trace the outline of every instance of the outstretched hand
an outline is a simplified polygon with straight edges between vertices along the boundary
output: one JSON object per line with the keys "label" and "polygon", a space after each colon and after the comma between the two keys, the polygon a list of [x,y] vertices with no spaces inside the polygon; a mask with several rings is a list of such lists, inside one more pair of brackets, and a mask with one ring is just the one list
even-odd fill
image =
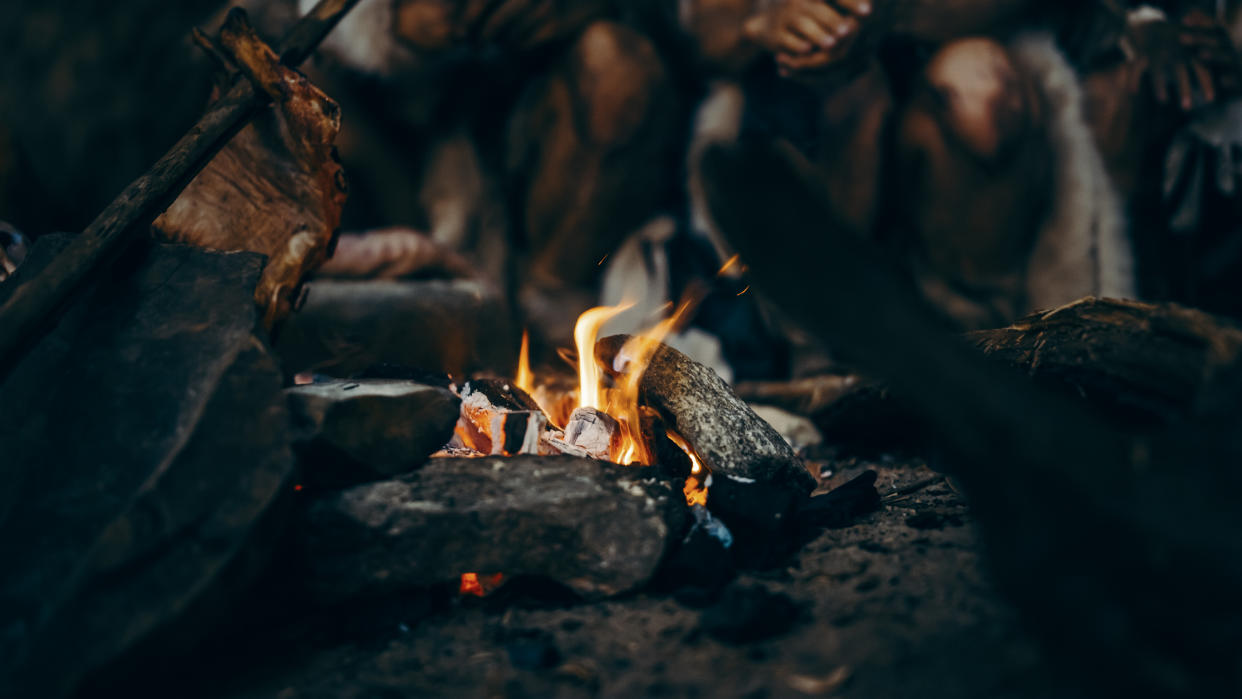
{"label": "outstretched hand", "polygon": [[1135,92],[1141,87],[1145,78],[1149,80],[1155,97],[1161,104],[1175,100],[1183,110],[1190,110],[1198,104],[1213,104],[1222,92],[1236,89],[1242,82],[1238,53],[1225,29],[1214,19],[1201,11],[1193,10],[1177,21],[1155,21],[1132,25],[1126,35],[1135,55],[1130,66],[1130,86]]}

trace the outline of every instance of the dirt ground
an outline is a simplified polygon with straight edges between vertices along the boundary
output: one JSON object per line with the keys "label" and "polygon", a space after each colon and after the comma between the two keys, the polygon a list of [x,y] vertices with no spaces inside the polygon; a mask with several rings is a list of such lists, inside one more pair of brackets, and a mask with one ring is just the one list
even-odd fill
{"label": "dirt ground", "polygon": [[[1067,697],[1009,607],[991,588],[969,511],[951,485],[921,464],[848,462],[831,479],[838,484],[867,468],[877,469],[885,505],[846,528],[823,532],[779,569],[744,573],[725,590],[720,606],[710,607],[697,595],[644,593],[596,604],[575,603],[543,591],[497,591],[489,599],[462,598],[444,589],[347,609],[310,611],[285,608],[248,628],[229,630],[200,654],[201,667],[176,669],[171,679],[179,693],[228,698],[497,696],[502,697],[977,697]],[[904,496],[894,491],[925,483],[918,492]],[[280,587],[267,592],[274,605]]]}

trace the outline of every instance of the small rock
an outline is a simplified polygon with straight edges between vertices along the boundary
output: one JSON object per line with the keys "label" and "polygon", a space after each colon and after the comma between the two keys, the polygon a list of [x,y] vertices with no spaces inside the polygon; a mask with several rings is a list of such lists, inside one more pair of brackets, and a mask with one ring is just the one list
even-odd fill
{"label": "small rock", "polygon": [[841,486],[823,495],[811,498],[803,502],[796,515],[798,526],[802,528],[837,528],[847,526],[859,517],[874,511],[880,506],[881,498],[875,486],[877,475],[875,471],[868,470]]}
{"label": "small rock", "polygon": [[295,447],[300,457],[307,481],[319,485],[350,485],[410,471],[424,463],[427,458],[450,440],[460,412],[460,400],[448,390],[400,380],[370,380],[358,379],[296,386],[285,390],[297,430]]}

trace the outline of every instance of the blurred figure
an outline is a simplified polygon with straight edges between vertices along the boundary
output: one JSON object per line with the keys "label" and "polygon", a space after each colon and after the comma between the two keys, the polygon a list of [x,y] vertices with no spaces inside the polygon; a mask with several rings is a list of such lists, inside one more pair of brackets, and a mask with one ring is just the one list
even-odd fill
{"label": "blurred figure", "polygon": [[[725,73],[731,73],[746,98],[732,133],[786,139],[821,167],[832,205],[853,229],[876,239],[904,263],[929,300],[963,328],[1001,325],[1032,309],[1052,307],[1086,295],[1134,296],[1132,259],[1117,196],[1083,114],[1080,84],[1064,39],[1059,47],[1052,38],[1066,28],[1105,27],[1116,21],[1108,9],[1092,3],[1029,3],[1001,0],[964,0],[949,7],[933,2],[783,0],[768,2],[693,0],[688,17],[691,31],[705,32],[699,42]],[[714,125],[710,139],[730,136],[724,112],[740,107],[723,87],[700,115],[701,123]],[[711,32],[730,12],[736,30],[726,42]],[[1107,32],[1095,28],[1086,34],[1096,42]]]}

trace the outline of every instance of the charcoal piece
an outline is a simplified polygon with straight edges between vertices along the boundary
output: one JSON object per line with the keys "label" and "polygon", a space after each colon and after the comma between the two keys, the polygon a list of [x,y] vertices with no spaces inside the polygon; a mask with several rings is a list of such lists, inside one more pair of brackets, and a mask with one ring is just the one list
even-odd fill
{"label": "charcoal piece", "polygon": [[283,323],[275,337],[275,346],[289,374],[311,370],[335,376],[352,376],[379,362],[440,369],[458,377],[476,369],[510,370],[516,359],[517,340],[509,341],[512,334],[504,301],[481,282],[469,281],[352,281],[318,280],[306,283],[306,304]]}
{"label": "charcoal piece", "polygon": [[462,388],[463,397],[475,392],[482,394],[492,406],[503,410],[541,412],[540,406],[529,394],[512,382],[497,379],[485,378],[475,378],[465,383]]}
{"label": "charcoal piece", "polygon": [[[57,697],[71,693],[86,675],[111,664],[178,648],[169,640],[191,641],[224,616],[262,563],[287,509],[279,506],[294,467],[280,370],[260,334],[253,294],[264,262],[254,253],[221,253],[174,245],[139,245],[74,301],[57,326],[0,383],[0,523],[11,535],[0,538],[5,574],[0,577],[0,686],[5,696]],[[33,273],[50,257],[41,239],[18,274]]]}
{"label": "charcoal piece", "polygon": [[[686,440],[713,473],[779,486],[800,494],[809,493],[817,485],[815,480],[779,433],[755,414],[714,371],[667,346],[661,346],[655,353],[639,384],[644,403],[657,409],[673,429]],[[618,356],[628,336],[619,335],[603,339],[596,345],[596,355],[610,374],[618,375],[618,362],[625,362],[625,356]]]}
{"label": "charcoal piece", "polygon": [[573,412],[565,430],[565,441],[570,445],[585,450],[592,458],[607,460],[620,448],[622,437],[620,425],[613,417],[597,409],[588,407],[580,407]]}
{"label": "charcoal piece", "polygon": [[687,525],[687,511],[681,491],[646,470],[580,458],[523,456],[510,458],[436,459],[420,470],[399,479],[364,485],[316,499],[309,507],[301,531],[308,582],[318,599],[329,601],[367,593],[380,594],[456,580],[462,573],[483,571],[503,573],[507,579],[526,575],[553,579],[589,599],[619,594],[645,585]]}
{"label": "charcoal piece", "polygon": [[407,472],[421,465],[451,439],[460,411],[460,399],[447,389],[430,387],[407,381],[385,380],[337,380],[289,388],[286,392],[296,428],[295,446],[307,481],[322,485],[349,485]]}
{"label": "charcoal piece", "polygon": [[641,422],[643,433],[649,441],[650,448],[655,459],[655,464],[666,477],[683,482],[692,475],[693,464],[689,456],[669,438],[663,421],[655,410],[644,409],[641,415]]}
{"label": "charcoal piece", "polygon": [[707,507],[711,514],[723,522],[734,535],[734,559],[740,565],[746,567],[761,567],[773,564],[790,552],[796,543],[794,535],[794,514],[803,496],[786,487],[713,473],[709,479]]}
{"label": "charcoal piece", "polygon": [[545,432],[549,429],[548,419],[536,403],[521,389],[501,381],[490,379],[470,380],[463,386],[459,425],[459,433],[468,446],[486,454],[497,455],[540,454],[542,447],[547,448]]}
{"label": "charcoal piece", "polygon": [[425,385],[440,388],[450,388],[454,382],[447,374],[437,371],[431,371],[394,363],[380,362],[370,366],[349,378],[360,379],[386,379],[411,381]]}
{"label": "charcoal piece", "polygon": [[800,615],[800,607],[786,595],[772,592],[763,587],[735,585],[725,590],[717,603],[703,612],[699,625],[705,632],[721,641],[734,644],[743,644],[757,642],[778,636],[788,632]]}
{"label": "charcoal piece", "polygon": [[881,501],[880,496],[875,486],[877,475],[875,471],[868,470],[841,486],[823,495],[807,499],[800,506],[796,514],[796,518],[799,528],[837,528],[847,526],[859,517],[872,512],[879,508]]}

